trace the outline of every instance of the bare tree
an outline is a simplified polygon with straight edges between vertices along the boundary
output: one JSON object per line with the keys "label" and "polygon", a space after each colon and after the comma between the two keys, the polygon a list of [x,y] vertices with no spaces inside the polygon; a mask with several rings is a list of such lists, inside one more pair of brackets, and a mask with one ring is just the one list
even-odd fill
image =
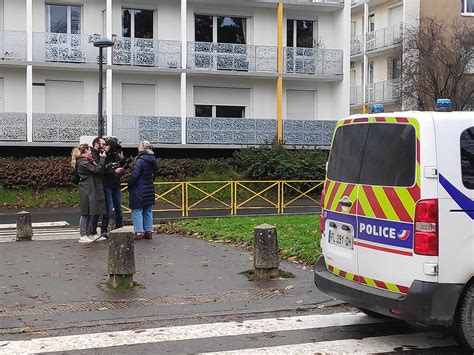
{"label": "bare tree", "polygon": [[454,22],[450,23],[434,18],[421,18],[418,27],[405,29],[403,37],[402,82],[402,100],[408,109],[433,110],[436,99],[441,98],[448,98],[452,100],[453,110],[464,110],[474,98],[474,76],[472,64],[474,63],[474,26],[463,23]]}

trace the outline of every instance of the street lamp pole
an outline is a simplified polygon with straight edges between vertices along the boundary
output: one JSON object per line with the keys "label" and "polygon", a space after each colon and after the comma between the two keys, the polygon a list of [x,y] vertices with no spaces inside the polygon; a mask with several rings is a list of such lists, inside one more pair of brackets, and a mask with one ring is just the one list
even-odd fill
{"label": "street lamp pole", "polygon": [[99,48],[99,79],[98,102],[98,136],[103,138],[104,132],[103,108],[103,49],[108,47],[112,47],[114,43],[107,39],[99,39],[94,42],[94,46]]}

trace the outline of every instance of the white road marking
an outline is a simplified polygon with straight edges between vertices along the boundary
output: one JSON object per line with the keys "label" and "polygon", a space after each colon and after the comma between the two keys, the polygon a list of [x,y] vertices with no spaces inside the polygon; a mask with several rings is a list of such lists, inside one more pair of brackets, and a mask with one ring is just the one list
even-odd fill
{"label": "white road marking", "polygon": [[427,349],[437,347],[444,347],[457,345],[454,339],[444,337],[438,333],[429,333],[418,333],[412,334],[371,337],[360,339],[348,339],[289,345],[248,349],[210,353],[206,353],[206,355],[218,354],[235,355],[257,354],[262,355],[269,354],[273,355],[288,354],[306,354],[325,353],[352,354],[383,353],[397,351],[405,351],[417,349]]}
{"label": "white road marking", "polygon": [[[33,240],[40,240],[44,241],[49,240],[61,240],[78,239],[80,236],[79,229],[71,227],[69,228],[62,227],[50,229],[48,228],[40,229],[33,229]],[[16,240],[16,230],[0,230],[0,242],[11,242]]]}
{"label": "white road marking", "polygon": [[[69,223],[65,221],[55,221],[53,222],[42,222],[32,223],[32,227],[35,228],[39,228],[58,227],[65,227],[69,226]],[[0,224],[0,230],[9,229],[16,229],[16,224]]]}
{"label": "white road marking", "polygon": [[369,317],[361,313],[339,313],[324,315],[313,315],[252,320],[237,322],[226,322],[169,327],[99,333],[40,338],[18,341],[0,341],[0,354],[33,353],[62,352],[75,350],[96,349],[119,346],[144,344],[174,341],[232,336],[284,331],[323,328],[328,327],[387,322],[387,319],[377,319]]}

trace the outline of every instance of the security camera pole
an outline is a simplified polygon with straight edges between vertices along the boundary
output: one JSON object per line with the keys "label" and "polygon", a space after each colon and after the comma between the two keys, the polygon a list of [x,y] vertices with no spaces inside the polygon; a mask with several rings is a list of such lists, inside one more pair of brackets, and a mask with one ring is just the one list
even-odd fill
{"label": "security camera pole", "polygon": [[99,48],[99,80],[98,103],[98,136],[103,138],[104,132],[103,109],[103,49],[108,47],[112,47],[114,45],[113,41],[106,39],[100,39],[93,42],[94,46]]}

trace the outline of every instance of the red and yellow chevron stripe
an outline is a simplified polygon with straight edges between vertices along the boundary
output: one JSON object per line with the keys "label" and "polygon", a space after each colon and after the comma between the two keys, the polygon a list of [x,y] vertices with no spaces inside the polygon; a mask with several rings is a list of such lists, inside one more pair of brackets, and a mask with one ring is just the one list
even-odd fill
{"label": "red and yellow chevron stripe", "polygon": [[394,284],[383,281],[373,279],[359,275],[355,275],[339,269],[329,264],[326,264],[327,270],[332,273],[338,276],[355,282],[382,289],[402,294],[407,294],[409,290],[409,287]]}

